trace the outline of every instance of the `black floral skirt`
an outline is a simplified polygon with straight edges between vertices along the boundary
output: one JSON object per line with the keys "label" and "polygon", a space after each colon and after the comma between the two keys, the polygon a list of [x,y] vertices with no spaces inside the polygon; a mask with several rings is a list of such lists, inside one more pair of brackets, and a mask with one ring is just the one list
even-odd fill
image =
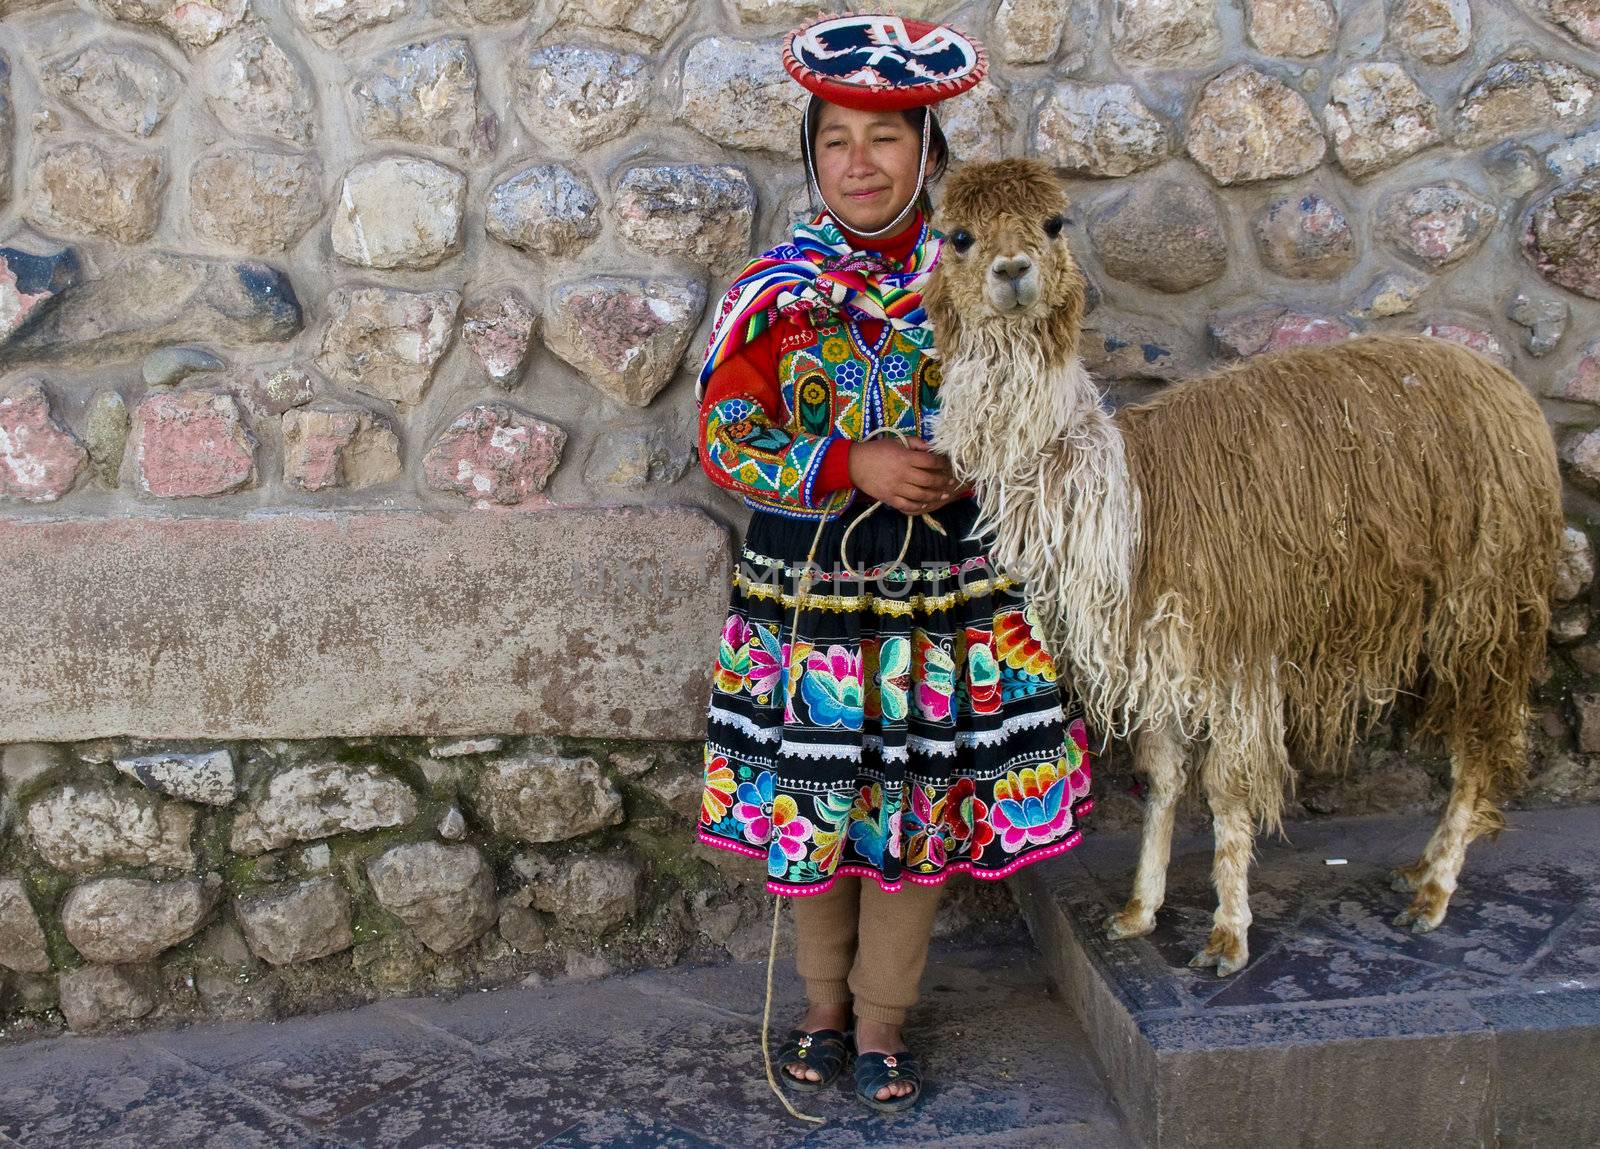
{"label": "black floral skirt", "polygon": [[733,576],[729,610],[712,670],[699,837],[709,844],[766,860],[769,892],[788,895],[820,894],[841,874],[870,875],[888,890],[905,881],[936,885],[957,871],[992,880],[1078,844],[1080,820],[1092,807],[1087,739],[1081,708],[1063,681],[1014,579],[991,568],[983,541],[966,539],[978,512],[974,498],[962,498],[934,513],[944,535],[917,517],[903,564],[893,565],[906,531],[906,515],[881,505],[850,533],[848,557],[859,578],[840,564],[840,537],[872,503],[860,496],[821,532],[797,626],[792,628],[798,582],[817,522],[756,510]]}

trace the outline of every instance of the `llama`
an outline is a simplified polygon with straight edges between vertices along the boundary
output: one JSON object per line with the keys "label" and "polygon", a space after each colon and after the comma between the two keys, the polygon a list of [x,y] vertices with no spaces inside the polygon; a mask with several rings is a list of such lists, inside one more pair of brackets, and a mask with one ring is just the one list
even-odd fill
{"label": "llama", "polygon": [[1203,739],[1197,773],[1213,817],[1216,907],[1210,939],[1191,964],[1231,975],[1248,961],[1247,873],[1256,829],[1279,830],[1295,762],[1337,766],[1358,738],[1400,696],[1417,707],[1418,732],[1439,738],[1451,756],[1452,787],[1443,817],[1418,861],[1397,870],[1396,888],[1415,895],[1395,922],[1423,933],[1441,924],[1470,840],[1503,827],[1497,806],[1526,775],[1529,683],[1542,664],[1562,518],[1555,446],[1537,403],[1505,369],[1467,348],[1422,336],[1376,335],[1264,355],[1171,387],[1151,401],[1109,412],[1077,353],[1086,286],[1061,234],[1068,200],[1058,180],[1037,160],[967,165],[950,180],[940,213],[946,248],[926,296],[944,361],[941,406],[931,440],[975,490],[994,562],[1018,578],[1102,734],[1133,737],[1136,769],[1147,778],[1147,805],[1131,899],[1106,925],[1113,940],[1147,934],[1163,901],[1176,802],[1188,775],[1187,745]]}

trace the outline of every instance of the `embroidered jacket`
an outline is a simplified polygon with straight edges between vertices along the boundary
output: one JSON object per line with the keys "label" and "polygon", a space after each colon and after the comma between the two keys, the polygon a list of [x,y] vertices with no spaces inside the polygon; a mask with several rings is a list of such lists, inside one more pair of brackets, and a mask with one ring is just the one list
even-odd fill
{"label": "embroidered jacket", "polygon": [[[914,341],[882,322],[861,318],[816,328],[781,315],[768,330],[727,357],[708,378],[700,409],[700,460],[711,480],[740,494],[747,506],[807,520],[836,517],[855,500],[848,467],[850,445],[882,426],[897,427],[913,435],[929,438],[941,380],[937,358],[924,354]],[[852,493],[829,508],[830,495],[842,489]],[[905,234],[885,246],[886,254],[907,243]],[[913,243],[921,222],[908,233]]]}

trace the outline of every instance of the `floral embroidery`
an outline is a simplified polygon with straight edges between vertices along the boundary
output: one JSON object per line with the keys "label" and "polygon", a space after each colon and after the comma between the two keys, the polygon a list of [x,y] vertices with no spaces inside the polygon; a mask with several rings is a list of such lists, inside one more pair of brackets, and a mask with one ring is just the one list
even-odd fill
{"label": "floral embroidery", "polygon": [[916,687],[916,704],[919,715],[928,721],[945,722],[951,719],[954,690],[954,662],[950,654],[930,639],[926,632],[919,628],[912,631],[918,672],[914,676]]}
{"label": "floral embroidery", "polygon": [[733,803],[736,784],[733,772],[725,755],[709,757],[706,763],[705,784],[702,800],[701,821],[707,824],[716,824],[726,815]]}
{"label": "floral embroidery", "polygon": [[821,726],[839,726],[854,730],[861,729],[863,716],[861,666],[861,656],[841,645],[830,645],[825,652],[813,652],[806,660],[802,691],[814,724]]}
{"label": "floral embroidery", "polygon": [[775,831],[768,853],[768,873],[780,876],[786,871],[789,861],[804,857],[806,850],[806,841],[811,836],[813,828],[811,822],[799,814],[798,807],[793,798],[786,794],[778,796],[773,804],[771,822]]}
{"label": "floral embroidery", "polygon": [[1012,772],[995,784],[995,804],[990,815],[992,823],[1000,838],[1002,849],[1013,854],[1027,843],[1039,844],[1048,843],[1061,835],[1070,822],[1069,786],[1064,761],[1055,765],[1045,764]]}
{"label": "floral embroidery", "polygon": [[774,780],[771,771],[763,771],[751,782],[741,783],[737,788],[736,794],[737,802],[733,811],[735,817],[742,825],[745,838],[754,845],[766,845],[771,835],[774,795]]}
{"label": "floral embroidery", "polygon": [[747,689],[751,695],[761,702],[767,702],[772,692],[783,676],[783,651],[778,641],[776,628],[767,624],[757,623],[752,627],[746,676]]}
{"label": "floral embroidery", "polygon": [[909,785],[910,805],[903,824],[907,834],[906,845],[906,865],[919,870],[930,871],[942,868],[946,863],[948,826],[944,821],[942,808],[948,797],[935,801],[932,789],[914,783]]}
{"label": "floral embroidery", "polygon": [[748,673],[750,655],[749,630],[742,616],[736,613],[730,615],[725,624],[719,645],[717,664],[712,678],[716,689],[725,693],[737,693],[743,686]]}
{"label": "floral embroidery", "polygon": [[968,700],[974,713],[991,714],[999,711],[1001,704],[1001,677],[999,664],[995,657],[992,634],[981,629],[968,627],[965,631],[966,683]]}
{"label": "floral embroidery", "polygon": [[815,808],[818,816],[812,839],[815,844],[810,860],[822,874],[831,873],[837,865],[845,840],[853,803],[852,795],[848,792],[833,791],[823,795],[818,801]]}
{"label": "floral embroidery", "polygon": [[842,337],[836,336],[825,339],[822,343],[821,351],[824,361],[837,364],[849,358],[850,350],[848,341]]}
{"label": "floral embroidery", "polygon": [[900,831],[901,815],[892,793],[886,803],[882,785],[874,783],[861,789],[850,812],[849,839],[873,865],[881,867],[886,857],[897,859],[900,855]]}

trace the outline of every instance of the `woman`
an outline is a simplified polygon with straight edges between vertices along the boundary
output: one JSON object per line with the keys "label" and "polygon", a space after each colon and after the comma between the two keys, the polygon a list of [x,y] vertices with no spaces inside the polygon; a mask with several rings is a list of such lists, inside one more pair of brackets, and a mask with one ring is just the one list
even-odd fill
{"label": "woman", "polygon": [[[831,17],[791,35],[785,65],[812,91],[799,141],[818,213],[783,244],[752,261],[724,298],[701,374],[701,463],[707,474],[753,507],[712,680],[700,839],[768,862],[768,891],[793,897],[797,967],[810,1005],[778,1055],[785,1086],[802,1091],[824,1088],[855,1055],[856,1095],[868,1106],[890,1112],[916,1104],[922,1077],[900,1034],[906,1010],[915,1003],[943,881],[958,871],[993,880],[1077,843],[1077,817],[1089,810],[1085,729],[1013,581],[991,568],[981,540],[968,540],[977,505],[928,441],[941,385],[932,333],[920,306],[920,289],[940,255],[924,184],[944,170],[948,152],[930,104],[981,77],[982,53],[955,31],[883,16]],[[915,79],[893,100],[882,91],[932,44],[949,64],[952,38],[967,46],[966,73],[930,92]],[[877,70],[872,91],[853,92],[865,68]]]}

